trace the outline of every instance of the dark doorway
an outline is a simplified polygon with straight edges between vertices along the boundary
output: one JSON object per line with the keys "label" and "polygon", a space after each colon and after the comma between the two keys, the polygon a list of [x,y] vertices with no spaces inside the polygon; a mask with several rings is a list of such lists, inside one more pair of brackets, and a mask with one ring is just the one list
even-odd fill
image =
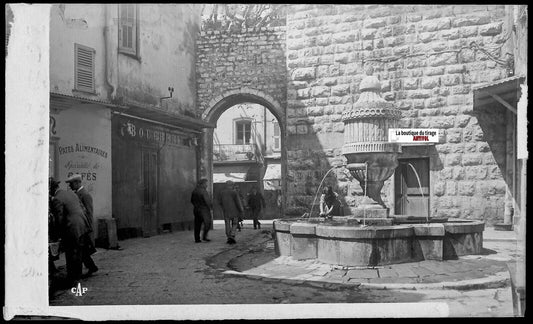
{"label": "dark doorway", "polygon": [[395,215],[420,216],[429,216],[429,158],[411,158],[409,159],[398,159],[399,164],[395,172]]}
{"label": "dark doorway", "polygon": [[145,148],[142,151],[142,172],[143,194],[143,219],[142,226],[143,236],[146,237],[158,234],[158,154],[156,150]]}

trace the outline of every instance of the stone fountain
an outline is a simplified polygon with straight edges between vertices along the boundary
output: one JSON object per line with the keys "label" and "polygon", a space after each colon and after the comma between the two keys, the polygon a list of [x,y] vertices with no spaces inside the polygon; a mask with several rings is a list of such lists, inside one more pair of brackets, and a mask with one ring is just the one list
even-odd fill
{"label": "stone fountain", "polygon": [[361,93],[353,108],[343,113],[343,121],[345,125],[344,140],[342,151],[347,160],[346,167],[354,178],[358,180],[365,196],[369,198],[357,207],[353,216],[358,217],[377,219],[386,219],[389,215],[389,211],[381,197],[381,191],[385,180],[391,177],[398,165],[397,155],[401,150],[400,144],[388,142],[388,134],[389,128],[397,128],[402,112],[391,103],[380,97],[381,85],[377,77],[372,75],[373,69],[370,65],[365,68],[366,77],[361,81],[359,89]]}
{"label": "stone fountain", "polygon": [[347,266],[370,266],[419,261],[427,259],[438,260],[453,259],[463,255],[480,254],[482,250],[482,234],[485,223],[481,221],[445,218],[437,222],[431,222],[429,218],[417,219],[418,222],[404,221],[412,217],[391,217],[388,209],[381,197],[381,190],[386,180],[392,176],[398,164],[397,157],[401,152],[400,144],[388,142],[388,129],[397,127],[401,114],[400,110],[380,96],[381,85],[370,66],[365,69],[366,75],[360,85],[360,97],[350,110],[342,114],[345,127],[343,153],[347,160],[346,167],[362,187],[365,198],[349,216],[334,216],[328,219],[318,217],[277,219],[273,222],[276,240],[276,250],[279,255],[290,256],[298,260],[315,259],[325,263]]}

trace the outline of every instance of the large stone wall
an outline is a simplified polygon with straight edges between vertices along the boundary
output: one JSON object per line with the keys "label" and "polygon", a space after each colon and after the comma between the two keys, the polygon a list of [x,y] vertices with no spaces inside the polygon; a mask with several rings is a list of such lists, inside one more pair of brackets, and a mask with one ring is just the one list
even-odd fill
{"label": "large stone wall", "polygon": [[[288,76],[287,101],[288,205],[294,209],[307,206],[313,201],[318,185],[329,168],[342,161],[341,151],[343,126],[340,113],[350,108],[360,95],[358,89],[363,73],[363,61],[373,66],[382,83],[382,95],[402,110],[403,116],[399,127],[438,128],[445,132],[444,142],[436,145],[430,172],[431,214],[437,216],[461,217],[486,220],[490,223],[502,218],[506,186],[497,161],[505,161],[505,149],[501,147],[490,147],[488,143],[495,144],[483,131],[473,109],[473,87],[507,77],[506,69],[488,58],[479,48],[493,49],[496,57],[506,57],[498,47],[505,41],[504,21],[506,8],[502,5],[447,6],[439,5],[409,6],[351,5],[300,5],[288,10],[287,25],[287,58]],[[336,169],[327,181],[347,197],[347,204],[355,204],[361,192],[340,169]],[[382,192],[386,203],[393,208],[389,180]],[[495,130],[490,136],[501,136],[500,146],[504,146],[505,130]],[[505,118],[499,112],[488,119]]]}
{"label": "large stone wall", "polygon": [[285,56],[285,27],[270,27],[268,28],[220,31],[216,30],[202,31],[197,44],[197,81],[198,87],[197,92],[198,104],[202,112],[210,108],[210,103],[230,92],[245,88],[260,92],[269,95],[282,107],[286,107],[286,86],[287,82]]}

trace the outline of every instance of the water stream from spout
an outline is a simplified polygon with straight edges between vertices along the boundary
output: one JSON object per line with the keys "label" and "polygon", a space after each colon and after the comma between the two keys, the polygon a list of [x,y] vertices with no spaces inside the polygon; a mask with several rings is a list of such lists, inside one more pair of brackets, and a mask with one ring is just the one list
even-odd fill
{"label": "water stream from spout", "polygon": [[[423,199],[424,197],[424,196],[422,188],[420,179],[418,174],[416,170],[412,164],[411,163],[407,163],[411,168],[415,174],[416,177],[419,185],[419,189],[422,196]],[[430,215],[426,214],[426,220],[428,224],[429,222],[429,216]],[[423,201],[425,201],[424,198]]]}
{"label": "water stream from spout", "polygon": [[309,217],[312,217],[312,213],[314,205],[315,205],[317,196],[320,191],[320,189],[324,181],[327,176],[333,169],[338,168],[336,167],[331,167],[326,173],[322,179],[317,190],[314,198],[313,203],[310,210]]}

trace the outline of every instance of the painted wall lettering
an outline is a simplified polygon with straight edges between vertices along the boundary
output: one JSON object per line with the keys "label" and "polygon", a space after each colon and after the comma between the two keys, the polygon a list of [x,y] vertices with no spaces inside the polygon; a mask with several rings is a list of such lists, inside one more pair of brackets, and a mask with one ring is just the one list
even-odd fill
{"label": "painted wall lettering", "polygon": [[168,144],[184,146],[189,146],[195,141],[192,139],[188,136],[153,127],[150,127],[144,123],[140,123],[131,121],[127,121],[121,124],[120,133],[122,137],[124,137],[161,144]]}

